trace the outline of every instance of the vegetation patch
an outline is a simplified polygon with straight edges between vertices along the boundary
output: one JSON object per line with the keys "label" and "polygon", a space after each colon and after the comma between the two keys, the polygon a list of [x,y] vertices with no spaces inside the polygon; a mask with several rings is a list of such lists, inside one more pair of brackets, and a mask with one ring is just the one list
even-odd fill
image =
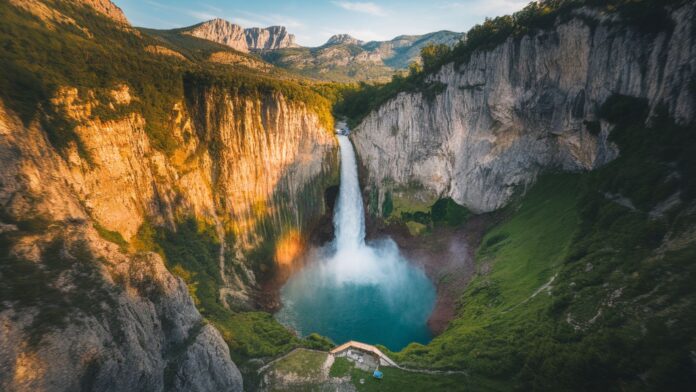
{"label": "vegetation patch", "polygon": [[332,377],[342,377],[346,376],[350,374],[352,368],[354,368],[354,364],[345,357],[336,357],[331,367],[329,375]]}
{"label": "vegetation patch", "polygon": [[328,356],[328,352],[323,352],[311,350],[297,349],[285,357],[279,360],[273,364],[273,369],[278,372],[286,374],[292,374],[304,378],[317,378],[321,376],[322,368]]}
{"label": "vegetation patch", "polygon": [[104,227],[95,221],[93,226],[97,231],[102,238],[118,245],[122,251],[126,251],[128,247],[128,243],[119,232],[109,230]]}
{"label": "vegetation patch", "polygon": [[371,372],[366,372],[354,367],[350,371],[351,381],[358,391],[393,391],[397,392],[406,391],[421,391],[425,392],[436,391],[449,391],[468,390],[470,383],[467,377],[462,374],[429,374],[408,372],[392,367],[383,367],[379,369],[383,374],[383,379],[379,380],[373,377]]}

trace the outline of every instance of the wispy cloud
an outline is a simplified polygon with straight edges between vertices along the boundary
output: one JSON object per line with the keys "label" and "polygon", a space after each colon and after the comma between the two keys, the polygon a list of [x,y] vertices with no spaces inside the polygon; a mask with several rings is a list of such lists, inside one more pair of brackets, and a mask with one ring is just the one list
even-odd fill
{"label": "wispy cloud", "polygon": [[240,10],[236,10],[235,12],[244,16],[232,16],[230,19],[246,27],[260,27],[274,25],[279,25],[287,27],[289,29],[301,29],[306,26],[301,22],[285,15],[275,14],[263,14]]}
{"label": "wispy cloud", "polygon": [[488,0],[486,1],[464,1],[448,2],[440,5],[438,8],[446,10],[458,10],[465,11],[472,15],[480,16],[503,15],[512,13],[520,10],[528,4],[531,0]]}
{"label": "wispy cloud", "polygon": [[209,20],[217,18],[219,13],[219,9],[215,7],[207,5],[203,6],[212,12],[205,12],[191,9],[168,5],[156,1],[148,0],[144,1],[151,6],[163,10],[165,10],[187,15],[196,19],[203,21]]}
{"label": "wispy cloud", "polygon": [[378,5],[374,3],[370,2],[363,2],[341,1],[334,1],[333,3],[338,6],[346,10],[364,13],[377,16],[383,16],[387,13]]}
{"label": "wispy cloud", "polygon": [[214,19],[218,17],[217,15],[205,12],[190,10],[185,10],[184,12],[188,15],[199,20],[204,21]]}

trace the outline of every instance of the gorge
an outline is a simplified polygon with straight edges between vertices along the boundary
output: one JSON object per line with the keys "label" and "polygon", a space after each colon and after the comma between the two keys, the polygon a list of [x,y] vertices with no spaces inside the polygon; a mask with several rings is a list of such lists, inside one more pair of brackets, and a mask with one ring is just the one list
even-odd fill
{"label": "gorge", "polygon": [[[8,0],[0,8],[0,391],[476,390],[689,390],[696,382],[696,96],[696,4],[686,0],[537,0],[511,15],[485,19],[465,33],[442,31],[366,43],[338,30],[320,47],[297,47],[291,27],[245,28],[218,18],[191,27],[133,26],[128,2],[101,0]],[[398,365],[372,369],[330,352],[349,339],[371,344]],[[393,17],[376,3],[359,11],[382,19]],[[441,8],[410,4],[424,15],[439,15]],[[333,2],[325,7],[356,7],[352,2]]]}

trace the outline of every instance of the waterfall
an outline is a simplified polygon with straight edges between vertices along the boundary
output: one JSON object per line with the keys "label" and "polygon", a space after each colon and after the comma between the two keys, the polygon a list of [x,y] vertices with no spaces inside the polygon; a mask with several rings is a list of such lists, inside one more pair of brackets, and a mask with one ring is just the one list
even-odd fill
{"label": "waterfall", "polygon": [[423,271],[410,265],[401,255],[395,242],[388,238],[365,242],[365,215],[359,183],[355,152],[344,128],[340,124],[337,136],[341,157],[339,193],[333,219],[335,234],[334,240],[330,245],[310,250],[308,256],[309,261],[306,267],[292,277],[281,290],[283,308],[275,315],[281,322],[292,327],[303,335],[315,332],[328,336],[338,343],[350,340],[384,344],[391,349],[397,350],[414,341],[424,343],[432,338],[425,324],[435,302],[435,290]]}
{"label": "waterfall", "polygon": [[340,253],[345,251],[358,249],[364,246],[365,229],[363,203],[359,183],[355,153],[352,144],[346,135],[337,135],[340,148],[341,157],[340,170],[340,184],[338,202],[334,218],[335,239],[336,251]]}

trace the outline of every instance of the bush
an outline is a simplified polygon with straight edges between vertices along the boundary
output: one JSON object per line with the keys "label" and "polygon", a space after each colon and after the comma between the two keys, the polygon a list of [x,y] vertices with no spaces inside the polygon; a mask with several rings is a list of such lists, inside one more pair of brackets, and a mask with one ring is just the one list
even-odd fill
{"label": "bush", "polygon": [[435,202],[431,208],[431,215],[433,223],[445,223],[450,226],[457,226],[462,224],[466,221],[470,214],[469,210],[464,207],[459,205],[450,198],[444,198]]}

